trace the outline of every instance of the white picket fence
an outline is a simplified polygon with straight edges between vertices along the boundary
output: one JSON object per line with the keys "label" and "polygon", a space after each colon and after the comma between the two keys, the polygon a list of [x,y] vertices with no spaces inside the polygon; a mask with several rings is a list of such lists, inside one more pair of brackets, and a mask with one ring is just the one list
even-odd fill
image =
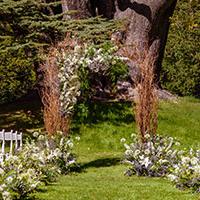
{"label": "white picket fence", "polygon": [[[6,132],[4,129],[0,131],[0,139],[1,151],[0,155],[2,161],[5,157],[6,156],[13,155],[13,153],[22,149],[22,132],[19,133],[16,131],[11,130],[10,132]],[[10,147],[6,148],[8,144],[9,146]]]}

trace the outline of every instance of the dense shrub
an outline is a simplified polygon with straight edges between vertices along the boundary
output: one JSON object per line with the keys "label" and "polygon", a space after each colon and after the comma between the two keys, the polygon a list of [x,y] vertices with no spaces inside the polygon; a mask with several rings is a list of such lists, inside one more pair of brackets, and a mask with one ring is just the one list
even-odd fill
{"label": "dense shrub", "polygon": [[33,62],[28,58],[23,50],[17,50],[12,52],[1,53],[0,62],[0,92],[1,90],[0,97],[0,104],[3,103],[7,102],[20,97],[25,94],[30,90],[33,89],[34,86],[36,82],[36,74],[34,70]]}
{"label": "dense shrub", "polygon": [[142,143],[138,138],[134,136],[134,141],[129,145],[125,143],[126,139],[122,138],[120,142],[123,142],[126,149],[124,157],[124,163],[130,165],[130,168],[124,173],[129,176],[134,175],[141,176],[166,177],[175,184],[177,188],[182,189],[190,189],[196,192],[200,192],[200,151],[196,150],[190,149],[189,153],[178,148],[177,147],[181,144],[175,141],[172,137],[164,137],[158,136],[150,137],[150,135],[146,134],[145,139],[145,143]]}
{"label": "dense shrub", "polygon": [[174,139],[170,137],[152,136],[151,138],[149,134],[145,134],[145,142],[143,143],[137,138],[134,139],[134,142],[129,145],[124,143],[125,149],[126,147],[124,163],[128,163],[131,167],[124,173],[130,176],[135,174],[139,176],[151,176],[155,177],[164,176],[168,173],[174,165],[178,163],[178,159],[180,152],[177,151],[174,147],[174,146],[179,145],[179,143],[174,141]]}
{"label": "dense shrub", "polygon": [[39,139],[35,140],[27,141],[22,150],[17,155],[13,156],[8,156],[4,161],[0,162],[0,199],[6,200],[11,199],[22,199],[28,196],[32,193],[35,192],[42,183],[48,184],[48,183],[56,180],[57,175],[61,173],[65,173],[69,172],[69,167],[75,163],[74,155],[72,155],[71,150],[73,147],[72,141],[58,134],[56,138],[47,139],[47,137],[43,135],[38,135],[38,132],[33,134]]}
{"label": "dense shrub", "polygon": [[180,160],[175,166],[174,164],[174,168],[172,171],[168,176],[169,179],[175,184],[177,188],[181,189],[185,189],[189,188],[196,192],[200,192],[200,150],[194,151],[191,149],[189,153],[190,154],[182,155]]}
{"label": "dense shrub", "polygon": [[46,135],[41,135],[40,133],[39,138],[36,133],[33,134],[38,137],[37,146],[39,147],[39,149],[44,151],[47,158],[49,163],[51,163],[59,169],[60,173],[65,174],[69,172],[70,170],[71,165],[75,164],[75,157],[72,153],[72,150],[74,146],[73,140],[65,136],[64,135],[62,132],[56,132],[58,133],[53,136],[52,135],[49,139]]}
{"label": "dense shrub", "polygon": [[171,20],[171,25],[168,37],[168,41],[167,43],[161,76],[162,86],[180,95],[195,95],[199,96],[200,94],[200,41],[199,43],[200,30],[199,26],[200,22],[199,1],[197,0],[192,0],[190,1],[184,0],[182,1],[178,1],[176,9],[174,15]]}
{"label": "dense shrub", "polygon": [[[4,200],[16,198],[18,199],[26,197],[29,194],[34,192],[37,187],[41,184],[41,180],[43,177],[43,175],[39,169],[38,169],[34,167],[39,165],[39,158],[35,157],[39,155],[28,157],[28,163],[26,163],[27,159],[25,156],[25,158],[16,156],[10,156],[2,163],[1,164],[1,169],[0,167],[1,172],[0,181],[1,181],[0,186],[1,194],[0,199],[4,199]],[[34,165],[32,166],[30,165],[30,161]],[[30,156],[29,153],[28,156]],[[48,169],[48,167],[45,168]],[[41,165],[40,168],[41,170]]]}

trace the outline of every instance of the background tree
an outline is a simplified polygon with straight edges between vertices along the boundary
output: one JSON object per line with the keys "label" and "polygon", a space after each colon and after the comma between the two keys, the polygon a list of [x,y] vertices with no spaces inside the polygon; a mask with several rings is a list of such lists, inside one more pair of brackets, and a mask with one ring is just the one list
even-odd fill
{"label": "background tree", "polygon": [[[156,56],[156,60],[154,66],[156,74],[155,78],[159,86],[161,86],[159,82],[161,75],[161,82],[163,87],[175,92],[180,95],[195,95],[199,96],[200,92],[199,79],[200,75],[199,56],[199,49],[200,44],[199,39],[200,32],[199,25],[199,4],[198,0],[190,0],[179,1],[176,9],[177,0],[162,0],[156,1],[140,0],[136,1],[124,0],[90,0],[86,1],[78,0],[77,3],[85,4],[85,9],[93,16],[101,15],[106,18],[111,19],[123,19],[126,25],[126,29],[122,32],[117,33],[114,37],[118,37],[118,41],[126,45],[136,45],[142,52],[147,43],[154,51],[154,55]],[[136,60],[130,64],[130,72],[134,71],[134,68],[139,65],[138,61]],[[168,31],[169,35],[165,59],[164,56],[165,48],[167,40]],[[172,22],[171,28],[169,33],[169,28],[170,22]],[[135,42],[142,44],[138,46]],[[175,14],[172,18],[174,11],[175,9]],[[72,9],[76,9],[75,5]],[[162,63],[164,57],[164,63]]]}
{"label": "background tree", "polygon": [[[136,48],[143,52],[147,43],[148,47],[153,46],[154,52],[154,56],[156,53],[156,61],[154,66],[156,73],[156,79],[158,83],[160,75],[161,68],[161,64],[163,59],[164,51],[166,43],[169,26],[169,18],[172,16],[177,0],[157,0],[153,1],[143,0],[138,1],[122,0],[108,0],[110,1],[102,0],[92,0],[86,1],[78,0],[77,5],[81,3],[85,5],[85,9],[89,3],[88,9],[92,16],[101,15],[109,19],[117,19],[124,20],[126,24],[126,30],[120,34],[120,39],[124,45],[136,45],[139,43],[143,42],[144,45],[138,46]],[[131,68],[138,66],[140,66],[136,59],[132,64]],[[75,5],[74,5],[73,9],[78,10],[78,6]]]}
{"label": "background tree", "polygon": [[[99,42],[103,40],[107,40],[110,36],[111,32],[116,29],[117,25],[104,19],[98,18],[92,18],[81,20],[77,19],[65,20],[65,15],[70,16],[69,13],[65,13],[70,9],[65,9],[58,0],[51,2],[40,0],[33,1],[27,0],[20,0],[16,1],[12,0],[4,0],[0,2],[0,55],[1,53],[0,61],[0,84],[1,86],[0,103],[4,103],[20,97],[35,87],[37,83],[37,71],[39,63],[41,60],[41,49],[43,49],[43,54],[47,50],[49,46],[64,38],[67,32],[69,32],[78,36],[83,40]],[[75,13],[76,17],[80,14]],[[74,17],[73,13],[70,14]],[[83,4],[77,4],[81,6]],[[74,7],[68,7],[72,9]]]}
{"label": "background tree", "polygon": [[[1,88],[0,101],[1,103],[12,100],[17,97],[19,97],[26,93],[33,88],[36,82],[36,70],[39,60],[38,49],[44,47],[48,44],[52,42],[53,39],[59,36],[60,38],[60,31],[58,31],[59,27],[61,28],[61,25],[56,25],[61,16],[52,16],[52,10],[57,9],[58,3],[45,4],[40,1],[19,0],[19,1],[8,0],[0,2],[0,15],[1,19],[0,24],[0,51],[1,55],[0,62],[0,82]],[[4,78],[6,75],[6,79]]]}
{"label": "background tree", "polygon": [[173,18],[171,20],[171,27],[169,33],[169,37],[165,53],[165,57],[161,74],[161,79],[163,87],[180,95],[191,95],[200,96],[200,39],[200,6],[198,0],[193,0],[189,1],[187,0],[183,0],[178,2]]}

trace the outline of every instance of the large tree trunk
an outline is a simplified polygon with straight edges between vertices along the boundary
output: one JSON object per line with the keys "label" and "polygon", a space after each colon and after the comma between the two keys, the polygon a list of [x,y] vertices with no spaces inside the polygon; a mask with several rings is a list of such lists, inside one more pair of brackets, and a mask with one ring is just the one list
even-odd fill
{"label": "large tree trunk", "polygon": [[[83,16],[87,16],[92,15],[92,16],[101,15],[109,19],[124,19],[127,24],[125,34],[123,34],[123,41],[124,45],[131,45],[138,44],[137,49],[142,52],[145,45],[151,51],[152,56],[156,57],[155,67],[156,77],[156,81],[159,82],[159,77],[167,38],[169,27],[169,20],[170,16],[172,16],[177,0],[136,0],[138,1],[130,0],[72,0],[61,0],[67,4],[69,10],[77,10],[83,12]],[[134,64],[137,65],[137,59]]]}
{"label": "large tree trunk", "polygon": [[125,19],[127,22],[127,29],[125,35],[126,36],[125,41],[125,45],[137,44],[137,48],[142,52],[145,45],[150,49],[152,56],[156,57],[155,67],[156,75],[156,79],[158,83],[162,62],[165,48],[169,27],[169,20],[170,16],[172,16],[177,0],[151,0],[153,1],[145,0],[132,1],[130,0],[116,0],[116,6],[115,19]]}

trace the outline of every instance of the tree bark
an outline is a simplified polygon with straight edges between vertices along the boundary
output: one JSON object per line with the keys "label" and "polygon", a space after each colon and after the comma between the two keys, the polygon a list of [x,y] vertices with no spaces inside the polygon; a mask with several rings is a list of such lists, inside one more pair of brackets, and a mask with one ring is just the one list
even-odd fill
{"label": "tree bark", "polygon": [[[178,0],[136,0],[138,1],[130,0],[73,0],[62,0],[63,2],[67,2],[66,4],[69,10],[73,9],[85,13],[81,16],[85,17],[90,15],[92,16],[101,15],[109,19],[115,18],[113,19],[125,20],[127,26],[126,27],[125,33],[123,33],[123,41],[122,39],[124,45],[132,45],[136,44],[139,51],[143,51],[145,46],[151,51],[152,56],[156,57],[155,65],[156,79],[157,83],[159,83],[159,79],[165,47],[170,23],[169,20],[172,15]],[[137,65],[137,59],[134,64]]]}
{"label": "tree bark", "polygon": [[[159,85],[159,80],[162,63],[169,27],[169,20],[173,13],[177,0],[151,0],[153,1],[145,0],[132,1],[130,0],[117,0],[115,5],[116,11],[114,17],[116,19],[124,19],[127,23],[127,27],[125,35],[125,45],[137,44],[137,49],[142,52],[145,45],[151,51],[150,54],[156,58],[154,67],[156,76],[156,81]],[[137,65],[137,59],[135,63]]]}
{"label": "tree bark", "polygon": [[75,13],[73,14],[68,15],[66,13],[63,18],[65,20],[71,18],[77,19],[81,18],[85,18],[91,16],[90,9],[89,10],[89,5],[90,5],[88,0],[61,0],[62,8],[62,12],[75,11]]}

